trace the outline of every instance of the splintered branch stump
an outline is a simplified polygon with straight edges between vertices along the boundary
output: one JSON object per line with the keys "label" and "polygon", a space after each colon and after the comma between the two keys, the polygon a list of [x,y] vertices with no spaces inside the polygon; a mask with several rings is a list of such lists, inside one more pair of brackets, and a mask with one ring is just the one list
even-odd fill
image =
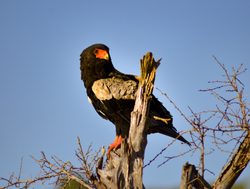
{"label": "splintered branch stump", "polygon": [[127,139],[122,142],[120,150],[115,153],[110,153],[110,158],[107,163],[104,169],[99,169],[98,173],[100,177],[100,183],[102,183],[102,188],[122,189],[124,188],[128,189],[135,188],[139,189],[144,188],[142,180],[143,172],[143,163],[146,145],[147,145],[147,132],[148,126],[147,121],[147,117],[150,104],[151,95],[153,91],[154,82],[155,78],[156,70],[160,63],[160,61],[155,61],[153,57],[152,53],[148,52],[143,58],[140,63],[141,69],[141,73],[140,80],[135,103],[134,109],[131,113],[131,121],[129,135]]}
{"label": "splintered branch stump", "polygon": [[205,180],[204,179],[198,172],[195,167],[195,166],[188,163],[187,163],[183,166],[181,180],[180,189],[212,189],[212,188],[209,183]]}

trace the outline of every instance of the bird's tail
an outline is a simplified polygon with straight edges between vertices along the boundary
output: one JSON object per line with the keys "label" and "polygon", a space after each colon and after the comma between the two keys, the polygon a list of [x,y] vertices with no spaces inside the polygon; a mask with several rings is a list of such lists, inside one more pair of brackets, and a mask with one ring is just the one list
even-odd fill
{"label": "bird's tail", "polygon": [[183,137],[175,130],[173,129],[175,128],[163,127],[159,127],[159,128],[158,132],[165,135],[169,136],[173,138],[175,138],[189,145],[190,146],[191,144]]}

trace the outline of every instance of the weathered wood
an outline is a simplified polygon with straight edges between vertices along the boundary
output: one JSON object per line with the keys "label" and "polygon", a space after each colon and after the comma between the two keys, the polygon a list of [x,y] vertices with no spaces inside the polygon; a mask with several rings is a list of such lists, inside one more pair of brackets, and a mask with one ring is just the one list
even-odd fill
{"label": "weathered wood", "polygon": [[147,122],[147,116],[149,108],[149,104],[151,97],[157,67],[159,66],[159,61],[156,62],[153,57],[152,53],[147,53],[141,61],[141,70],[140,83],[138,89],[137,95],[133,112],[131,112],[131,121],[129,135],[128,139],[123,141],[120,149],[115,152],[111,152],[110,157],[107,163],[105,168],[103,170],[99,169],[98,173],[100,177],[100,182],[104,184],[106,188],[119,189],[131,189],[133,188],[140,189],[144,188],[142,179],[143,173],[143,163],[145,150],[147,143],[147,136],[146,132],[148,127]]}
{"label": "weathered wood", "polygon": [[129,176],[129,188],[143,188],[142,176],[143,174],[143,163],[145,150],[147,143],[147,129],[148,131],[147,117],[150,104],[151,95],[153,90],[153,85],[155,77],[157,67],[159,66],[159,62],[154,61],[152,53],[147,53],[141,61],[141,70],[140,85],[137,93],[137,97],[135,102],[135,106],[133,111],[131,114],[131,124],[130,128],[128,141],[129,151],[129,161],[133,164],[130,164],[132,172]]}
{"label": "weathered wood", "polygon": [[247,166],[249,162],[250,158],[250,131],[248,131],[248,133],[242,142],[237,150],[232,157],[228,164],[224,167],[219,176],[216,180],[213,185],[213,188],[220,189],[226,189],[231,188],[238,178],[243,171]]}
{"label": "weathered wood", "polygon": [[212,188],[208,182],[204,180],[202,176],[199,174],[194,165],[192,165],[188,163],[187,163],[183,166],[181,180],[180,189],[210,189]]}

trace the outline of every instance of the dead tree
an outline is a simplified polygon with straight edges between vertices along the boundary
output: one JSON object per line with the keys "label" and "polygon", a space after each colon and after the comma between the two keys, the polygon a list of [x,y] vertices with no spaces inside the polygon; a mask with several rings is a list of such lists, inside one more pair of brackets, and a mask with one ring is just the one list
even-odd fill
{"label": "dead tree", "polygon": [[[196,188],[196,189],[205,188],[224,189],[228,189],[232,187],[240,175],[248,165],[250,158],[250,121],[249,117],[250,109],[249,105],[244,94],[244,85],[238,77],[247,70],[241,65],[236,69],[232,67],[232,73],[229,73],[225,66],[214,57],[215,61],[223,71],[224,79],[208,82],[216,86],[200,91],[209,92],[212,96],[216,98],[217,102],[215,109],[196,113],[191,110],[192,115],[190,119],[182,113],[184,117],[192,127],[191,136],[193,140],[194,149],[200,149],[200,172],[197,171],[194,165],[187,164],[183,166],[181,182],[181,189]],[[214,144],[219,150],[224,151],[223,146],[230,144],[234,146],[231,150],[229,156],[228,161],[224,166],[216,179],[212,185],[209,185],[204,176],[205,166],[204,155],[205,157],[205,152],[204,140],[209,137],[212,138]],[[207,124],[211,120],[217,121],[214,127]]]}

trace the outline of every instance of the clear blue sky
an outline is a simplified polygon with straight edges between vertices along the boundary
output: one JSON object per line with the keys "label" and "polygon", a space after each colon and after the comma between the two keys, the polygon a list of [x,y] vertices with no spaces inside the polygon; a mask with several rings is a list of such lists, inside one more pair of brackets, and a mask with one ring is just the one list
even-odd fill
{"label": "clear blue sky", "polygon": [[[25,176],[36,175],[38,169],[35,163],[31,160],[30,155],[37,157],[42,149],[49,155],[56,155],[65,160],[70,160],[75,163],[74,152],[77,146],[76,137],[80,137],[85,149],[92,142],[94,151],[103,145],[108,146],[114,138],[115,130],[111,123],[106,121],[99,117],[87,100],[83,84],[80,79],[79,56],[83,49],[91,44],[98,42],[104,43],[110,47],[111,55],[115,67],[125,73],[139,74],[139,59],[148,51],[153,51],[155,58],[162,58],[162,63],[157,73],[156,86],[167,93],[186,113],[188,105],[197,110],[212,106],[208,96],[197,91],[208,86],[207,81],[220,78],[221,72],[211,56],[214,55],[228,67],[242,63],[250,69],[250,2],[245,0],[237,1],[200,1],[196,0],[184,1],[94,1],[80,0],[76,1],[48,0],[39,1],[27,0],[1,0],[0,5],[0,148],[1,152],[0,169],[0,176],[6,177],[14,171],[18,171],[20,161],[23,157],[23,172]],[[161,186],[170,187],[179,183],[182,165],[187,161],[197,165],[198,154],[187,156],[174,160],[157,169],[158,164],[164,161],[164,156],[173,155],[177,152],[187,149],[187,146],[176,143],[175,147],[167,151],[144,172],[145,186]],[[168,138],[157,134],[149,137],[146,158],[146,162],[150,159],[172,140]],[[178,130],[186,130],[190,128],[166,99],[155,91],[156,95],[173,114],[175,126]],[[225,155],[207,157],[207,166],[217,175],[223,163]],[[249,97],[250,79],[248,71],[243,77]],[[208,179],[213,180],[216,176],[206,173]],[[249,167],[245,175],[250,175]]]}

